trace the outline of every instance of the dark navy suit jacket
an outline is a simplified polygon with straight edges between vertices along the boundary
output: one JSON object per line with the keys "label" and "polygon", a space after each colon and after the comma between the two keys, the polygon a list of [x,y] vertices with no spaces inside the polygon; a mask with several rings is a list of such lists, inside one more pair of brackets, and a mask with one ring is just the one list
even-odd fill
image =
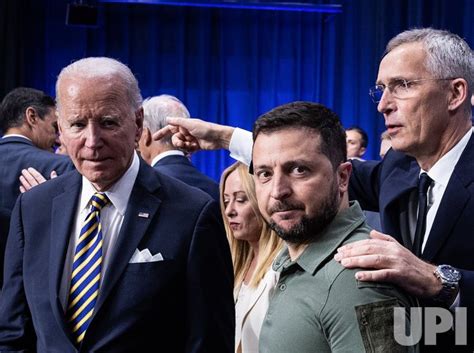
{"label": "dark navy suit jacket", "polygon": [[13,136],[9,137],[0,138],[0,206],[12,210],[17,198],[20,193],[19,188],[20,185],[19,178],[22,169],[33,167],[39,171],[45,178],[49,178],[51,171],[56,170],[58,174],[62,174],[67,171],[73,169],[74,167],[71,161],[68,157],[56,154],[46,151],[34,146],[32,142],[25,138]]}
{"label": "dark navy suit jacket", "polygon": [[[140,168],[108,269],[101,284],[100,293],[91,322],[79,352],[189,352],[234,353],[234,327],[233,274],[230,253],[217,203],[205,193],[159,173],[141,161]],[[0,351],[14,351],[57,352],[66,353],[78,351],[73,345],[58,296],[64,262],[82,184],[80,174],[73,171],[43,184],[20,196],[15,206],[6,250],[4,287],[0,300]],[[154,254],[160,252],[165,260],[149,263],[129,263],[135,250],[147,248]]]}
{"label": "dark navy suit jacket", "polygon": [[[460,306],[468,307],[469,326],[474,327],[474,147],[474,135],[463,152],[453,172],[436,215],[423,253],[421,258],[433,264],[448,264],[457,268],[462,272],[462,279],[460,283]],[[380,212],[382,227],[384,232],[394,237],[408,248],[412,248],[408,227],[408,213],[409,195],[417,186],[420,169],[414,158],[409,157],[402,153],[390,150],[382,162],[363,162],[353,161],[353,172],[350,182],[349,194],[351,199],[357,199],[364,209]],[[454,348],[444,348],[440,345],[436,348],[429,348],[429,352],[456,352]],[[426,301],[424,305],[436,305]],[[463,347],[458,347],[458,351],[463,351]],[[473,352],[474,347],[467,351]],[[467,336],[472,336],[470,331]]]}
{"label": "dark navy suit jacket", "polygon": [[155,169],[165,174],[180,180],[187,184],[198,188],[207,193],[217,201],[219,201],[219,187],[216,182],[198,170],[185,156],[175,155],[167,156],[159,160],[154,166]]}
{"label": "dark navy suit jacket", "polygon": [[9,227],[10,217],[11,211],[5,208],[0,208],[0,294],[1,292],[1,288],[3,281],[3,268],[4,254]]}

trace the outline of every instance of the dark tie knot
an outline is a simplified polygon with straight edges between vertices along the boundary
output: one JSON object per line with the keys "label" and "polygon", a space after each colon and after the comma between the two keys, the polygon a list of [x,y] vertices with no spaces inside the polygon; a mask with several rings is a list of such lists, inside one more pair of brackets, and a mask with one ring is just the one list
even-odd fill
{"label": "dark tie knot", "polygon": [[425,195],[427,194],[428,189],[433,181],[428,175],[427,173],[421,173],[419,180],[418,189],[419,193]]}
{"label": "dark tie knot", "polygon": [[99,211],[105,206],[109,203],[109,200],[105,193],[96,193],[92,196],[91,200],[91,204],[92,208],[91,211]]}

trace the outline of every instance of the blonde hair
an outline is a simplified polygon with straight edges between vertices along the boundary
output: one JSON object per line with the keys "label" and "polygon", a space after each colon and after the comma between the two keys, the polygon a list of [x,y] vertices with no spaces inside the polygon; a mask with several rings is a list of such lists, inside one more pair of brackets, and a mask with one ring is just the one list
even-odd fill
{"label": "blonde hair", "polygon": [[257,287],[270,267],[274,259],[282,247],[283,243],[281,239],[271,230],[258,209],[254,180],[248,171],[248,167],[240,162],[236,162],[222,172],[220,183],[220,199],[221,211],[224,221],[225,228],[228,240],[230,245],[234,270],[234,288],[239,289],[242,283],[253,259],[253,253],[249,244],[247,241],[235,239],[227,218],[225,214],[224,197],[224,188],[226,180],[232,172],[237,171],[245,193],[249,200],[255,215],[262,225],[259,240],[259,253],[256,267],[249,283],[250,287]]}

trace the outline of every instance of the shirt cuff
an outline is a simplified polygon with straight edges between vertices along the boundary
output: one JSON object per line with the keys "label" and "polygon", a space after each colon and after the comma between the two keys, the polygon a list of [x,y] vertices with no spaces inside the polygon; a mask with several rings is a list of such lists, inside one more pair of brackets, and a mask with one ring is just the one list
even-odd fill
{"label": "shirt cuff", "polygon": [[455,308],[459,307],[460,303],[460,290],[459,290],[457,295],[454,301],[449,308],[450,311],[454,312],[455,310]]}
{"label": "shirt cuff", "polygon": [[251,160],[252,156],[252,148],[253,146],[252,133],[248,131],[239,128],[235,128],[233,133],[229,144],[229,148],[230,156],[234,159],[247,165],[250,165]]}

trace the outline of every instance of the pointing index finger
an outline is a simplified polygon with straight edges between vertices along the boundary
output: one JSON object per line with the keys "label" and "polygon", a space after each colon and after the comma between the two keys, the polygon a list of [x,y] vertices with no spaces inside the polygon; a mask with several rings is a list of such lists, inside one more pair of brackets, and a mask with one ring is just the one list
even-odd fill
{"label": "pointing index finger", "polygon": [[159,140],[167,136],[169,136],[173,134],[173,128],[169,125],[168,125],[164,127],[155,132],[152,136],[154,141]]}

